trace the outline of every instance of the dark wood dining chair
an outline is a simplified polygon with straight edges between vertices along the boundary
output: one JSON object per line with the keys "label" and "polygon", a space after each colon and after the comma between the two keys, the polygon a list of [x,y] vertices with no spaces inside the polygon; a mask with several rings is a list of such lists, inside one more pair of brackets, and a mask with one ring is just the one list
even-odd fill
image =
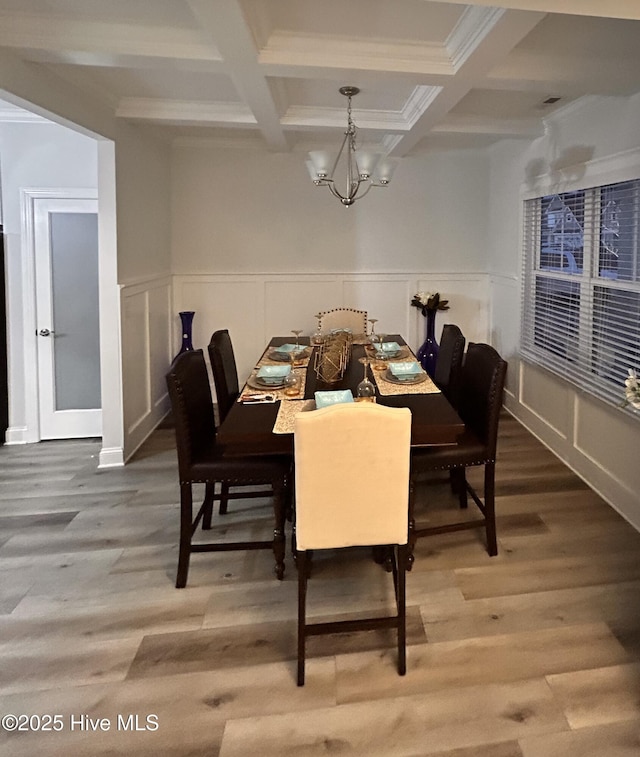
{"label": "dark wood dining chair", "polygon": [[[224,456],[216,444],[216,430],[210,386],[204,356],[202,350],[184,352],[175,359],[166,378],[175,423],[180,489],[180,529],[179,552],[176,587],[181,588],[186,585],[191,553],[271,548],[274,552],[276,576],[283,579],[285,546],[284,528],[289,482],[290,460],[280,457]],[[274,528],[273,539],[260,541],[193,543],[193,537],[207,510],[212,508],[215,482],[236,486],[270,484],[273,494]],[[194,519],[193,512],[193,484],[205,484],[205,498]]]}
{"label": "dark wood dining chair", "polygon": [[219,423],[222,423],[239,395],[239,382],[234,352],[228,329],[216,330],[212,335],[208,347],[208,351],[216,393]]}
{"label": "dark wood dining chair", "polygon": [[[495,467],[498,429],[507,364],[493,347],[486,344],[469,343],[461,374],[459,400],[457,410],[465,425],[465,430],[456,445],[418,449],[413,451],[411,457],[411,480],[414,485],[430,476],[433,471],[450,470],[454,477],[454,490],[458,493],[460,508],[467,508],[469,494],[480,511],[483,518],[429,526],[411,522],[411,554],[416,540],[423,536],[480,527],[485,527],[488,553],[493,557],[498,552],[497,543],[495,509]],[[472,466],[484,466],[484,498],[466,480],[466,469]]]}
{"label": "dark wood dining chair", "polygon": [[453,406],[457,408],[459,387],[466,339],[458,326],[453,324],[444,324],[434,374],[434,381]]}
{"label": "dark wood dining chair", "polygon": [[[306,637],[312,635],[389,628],[397,630],[398,674],[406,673],[406,609],[405,586],[408,557],[409,460],[411,428],[411,413],[408,408],[391,408],[373,403],[336,405],[297,415],[294,435],[296,504],[294,544],[298,574],[298,657],[297,680],[299,686],[304,685]],[[387,550],[393,575],[396,605],[396,614],[311,623],[306,620],[307,589],[311,551],[359,546],[384,546]]]}
{"label": "dark wood dining chair", "polygon": [[[223,422],[239,396],[239,385],[237,369],[233,347],[229,333],[227,329],[215,331],[212,335],[208,348],[208,353],[216,392],[219,424]],[[210,498],[210,506],[204,514],[203,521],[203,528],[207,529],[211,527],[213,503],[213,499],[219,499],[219,512],[222,516],[227,513],[229,501],[234,499],[259,498],[272,495],[271,491],[259,491],[241,492],[231,491],[230,483],[220,482],[220,493]]]}

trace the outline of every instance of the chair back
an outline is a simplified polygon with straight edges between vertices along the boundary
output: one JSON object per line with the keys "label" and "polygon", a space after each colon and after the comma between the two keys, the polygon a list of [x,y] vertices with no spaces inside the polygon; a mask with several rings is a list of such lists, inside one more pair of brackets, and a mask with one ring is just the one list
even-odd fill
{"label": "chair back", "polygon": [[503,393],[507,364],[493,347],[487,344],[469,343],[461,375],[458,411],[463,421],[487,447],[487,457],[495,458],[497,442],[498,425],[503,398]]}
{"label": "chair back", "polygon": [[181,482],[189,479],[189,469],[205,449],[210,449],[215,439],[215,426],[212,399],[203,350],[186,351],[177,357],[166,377],[167,385],[174,418],[179,470]]}
{"label": "chair back", "polygon": [[367,331],[367,321],[368,315],[367,311],[348,308],[338,308],[320,313],[320,328],[322,332],[328,332],[334,329],[349,329],[354,334],[365,334]]}
{"label": "chair back", "polygon": [[209,359],[210,359],[218,406],[219,420],[223,421],[239,395],[239,386],[236,362],[232,345],[228,330],[224,329],[214,332],[208,346]]}
{"label": "chair back", "polygon": [[464,351],[466,340],[459,327],[453,324],[444,324],[435,368],[434,381],[452,403],[457,406],[457,393],[459,386]]}
{"label": "chair back", "polygon": [[370,403],[346,403],[299,414],[296,419],[294,437],[296,497],[296,548],[301,551],[339,547],[390,544],[406,544],[408,535],[408,517],[411,414],[409,408],[392,408]]}

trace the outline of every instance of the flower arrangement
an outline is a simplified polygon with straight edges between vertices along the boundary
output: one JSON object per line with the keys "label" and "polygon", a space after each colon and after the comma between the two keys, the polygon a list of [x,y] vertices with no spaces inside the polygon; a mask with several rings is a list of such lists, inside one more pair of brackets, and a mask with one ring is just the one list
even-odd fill
{"label": "flower arrangement", "polygon": [[630,404],[636,409],[640,409],[640,378],[635,369],[629,369],[629,375],[625,382],[625,400],[623,403],[623,407]]}
{"label": "flower arrangement", "polygon": [[427,311],[447,310],[449,309],[448,300],[441,299],[439,292],[418,292],[413,297],[411,301],[411,305],[421,309],[422,315],[426,317]]}

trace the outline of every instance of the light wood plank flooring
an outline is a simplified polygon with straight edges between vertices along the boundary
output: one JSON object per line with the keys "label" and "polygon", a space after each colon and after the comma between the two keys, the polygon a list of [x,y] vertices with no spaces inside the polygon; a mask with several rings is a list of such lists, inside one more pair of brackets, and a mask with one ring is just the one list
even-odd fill
{"label": "light wood plank flooring", "polygon": [[[514,420],[505,414],[501,426],[497,472],[499,556],[488,558],[480,529],[420,539],[414,568],[408,577],[408,673],[403,679],[396,674],[393,636],[380,633],[311,638],[305,688],[295,686],[296,579],[290,555],[283,583],[273,577],[271,553],[262,551],[193,555],[187,589],[174,589],[178,524],[177,468],[172,429],[159,429],[125,469],[97,471],[98,442],[86,440],[0,448],[0,714],[60,716],[61,731],[0,732],[0,754],[15,757],[42,755],[88,756],[129,754],[155,756],[419,755],[462,757],[639,757],[640,747],[640,535]],[[309,614],[326,617],[393,605],[390,577],[364,553],[318,555],[309,589]],[[232,503],[229,515],[215,519],[220,539],[269,532],[269,502],[249,499]],[[419,517],[435,523],[460,514],[445,478],[436,478],[419,490]]]}

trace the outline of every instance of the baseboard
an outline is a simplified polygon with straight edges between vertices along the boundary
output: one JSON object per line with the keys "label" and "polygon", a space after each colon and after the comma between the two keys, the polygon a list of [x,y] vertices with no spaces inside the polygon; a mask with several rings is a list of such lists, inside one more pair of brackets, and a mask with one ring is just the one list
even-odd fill
{"label": "baseboard", "polygon": [[122,447],[114,447],[110,448],[102,448],[99,454],[99,460],[98,469],[124,466],[124,451]]}

